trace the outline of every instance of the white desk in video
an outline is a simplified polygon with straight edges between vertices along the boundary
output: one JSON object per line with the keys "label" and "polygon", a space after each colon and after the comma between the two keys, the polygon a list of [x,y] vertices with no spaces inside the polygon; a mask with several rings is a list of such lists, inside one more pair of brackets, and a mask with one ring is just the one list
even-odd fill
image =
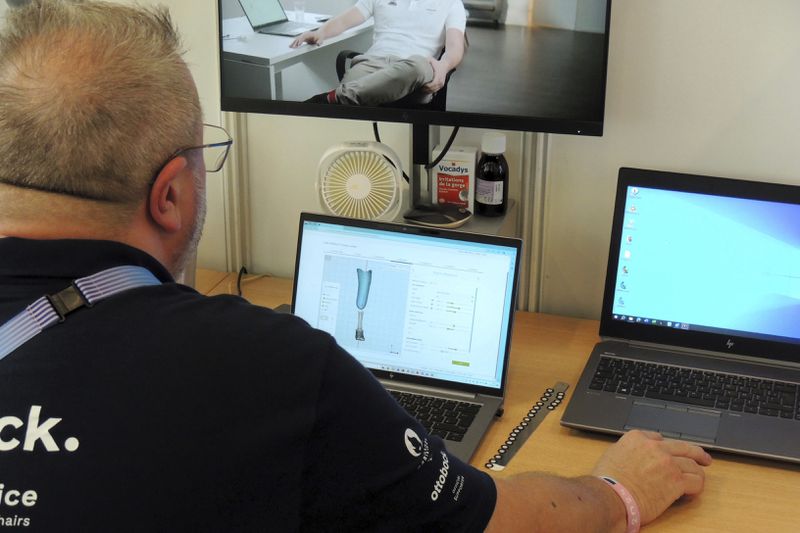
{"label": "white desk in video", "polygon": [[[290,48],[293,37],[261,34],[253,31],[245,16],[222,20],[223,47],[222,59],[223,77],[223,95],[231,97],[300,101],[335,87],[338,82],[335,69],[336,55],[342,50],[366,51],[372,43],[372,19],[318,45],[304,45],[298,48]],[[324,16],[306,12],[304,21],[313,21]],[[286,70],[295,66],[290,72]]]}

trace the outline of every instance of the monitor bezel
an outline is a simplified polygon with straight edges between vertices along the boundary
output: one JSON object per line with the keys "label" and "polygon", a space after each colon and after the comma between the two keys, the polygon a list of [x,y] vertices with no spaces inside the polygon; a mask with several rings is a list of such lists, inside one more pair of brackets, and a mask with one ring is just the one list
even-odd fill
{"label": "monitor bezel", "polygon": [[638,342],[680,347],[741,356],[800,363],[800,345],[730,334],[690,330],[678,330],[664,326],[655,326],[632,323],[614,319],[612,310],[617,279],[618,255],[622,238],[627,191],[630,186],[767,201],[800,205],[800,187],[770,182],[760,182],[656,170],[622,167],[619,171],[608,259],[600,326],[600,336],[605,339],[620,339]]}

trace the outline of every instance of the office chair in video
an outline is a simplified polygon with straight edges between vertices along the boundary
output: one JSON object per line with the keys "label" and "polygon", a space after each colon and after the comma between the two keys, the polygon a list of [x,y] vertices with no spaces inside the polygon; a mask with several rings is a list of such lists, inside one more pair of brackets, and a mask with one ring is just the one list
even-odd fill
{"label": "office chair in video", "polygon": [[[437,92],[433,96],[430,102],[426,103],[420,103],[413,93],[393,102],[382,104],[382,106],[395,108],[424,109],[436,111],[446,111],[447,89],[450,78],[456,69],[452,69],[447,73],[444,86]],[[339,81],[343,79],[345,72],[349,68],[351,59],[363,53],[351,50],[343,50],[337,55],[336,64],[336,70]],[[444,49],[439,56],[440,59],[444,53]]]}

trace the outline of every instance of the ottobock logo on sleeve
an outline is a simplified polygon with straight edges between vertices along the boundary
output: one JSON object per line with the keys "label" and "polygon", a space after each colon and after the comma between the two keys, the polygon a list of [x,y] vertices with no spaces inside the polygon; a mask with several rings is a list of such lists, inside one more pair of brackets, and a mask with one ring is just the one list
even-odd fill
{"label": "ottobock logo on sleeve", "polygon": [[409,428],[405,432],[405,443],[408,450],[410,454],[414,457],[418,457],[422,455],[423,449],[423,442],[419,437],[416,432]]}
{"label": "ottobock logo on sleeve", "polygon": [[409,454],[414,458],[418,458],[419,462],[417,466],[418,470],[424,465],[432,460],[432,458],[429,443],[427,438],[423,439],[411,428],[406,428],[404,435],[404,440],[405,446]]}
{"label": "ottobock logo on sleeve", "polygon": [[439,476],[435,481],[433,489],[430,496],[432,501],[437,501],[444,488],[449,474],[449,460],[447,454],[443,451],[441,451],[442,465],[439,471]]}
{"label": "ottobock logo on sleeve", "polygon": [[50,433],[56,425],[61,422],[62,418],[52,418],[42,419],[41,412],[43,407],[36,405],[31,407],[26,421],[14,416],[6,416],[0,417],[0,452],[6,452],[17,450],[21,445],[24,452],[34,452],[38,441],[47,452],[58,452],[62,450],[69,452],[75,452],[79,446],[79,440],[74,437],[67,437],[61,445],[62,449]]}

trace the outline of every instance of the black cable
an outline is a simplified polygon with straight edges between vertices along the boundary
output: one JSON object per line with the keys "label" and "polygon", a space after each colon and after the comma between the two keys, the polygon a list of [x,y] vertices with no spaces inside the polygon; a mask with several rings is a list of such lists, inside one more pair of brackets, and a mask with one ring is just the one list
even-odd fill
{"label": "black cable", "polygon": [[[433,169],[446,156],[454,141],[458,133],[460,128],[459,126],[455,126],[449,138],[440,154],[435,160],[424,167],[427,170]],[[381,142],[378,126],[378,122],[373,122],[373,131],[376,142]],[[405,171],[401,171],[406,182],[410,181]],[[387,157],[386,158],[394,167],[394,163]]]}
{"label": "black cable", "polygon": [[[425,170],[429,170],[433,168],[446,156],[454,141],[460,128],[459,126],[455,126],[451,134],[442,151],[435,161],[434,161],[425,166]],[[375,140],[380,143],[381,141],[377,122],[373,122],[373,129]],[[410,180],[403,171],[404,178],[408,181]]]}
{"label": "black cable", "polygon": [[443,149],[437,158],[432,162],[425,166],[425,170],[429,170],[435,167],[445,157],[452,145],[459,130],[459,126],[455,126],[450,136]]}
{"label": "black cable", "polygon": [[243,275],[248,273],[248,272],[245,266],[242,266],[239,271],[238,273],[237,280],[237,294],[242,297],[242,290],[241,286],[242,280]]}
{"label": "black cable", "polygon": [[[377,122],[373,122],[373,129],[374,137],[376,142],[380,143],[382,142],[380,136]],[[403,177],[406,182],[410,182],[410,179],[406,173],[406,172],[400,169]],[[392,166],[396,168],[395,164],[391,159],[386,156],[384,157]]]}

